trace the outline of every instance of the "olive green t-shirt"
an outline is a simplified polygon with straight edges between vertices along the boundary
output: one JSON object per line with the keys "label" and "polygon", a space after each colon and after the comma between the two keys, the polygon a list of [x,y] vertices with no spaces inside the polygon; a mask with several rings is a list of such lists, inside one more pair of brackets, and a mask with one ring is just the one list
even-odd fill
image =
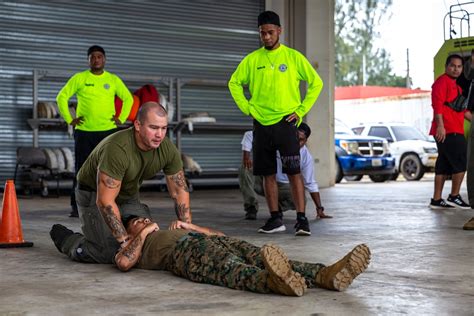
{"label": "olive green t-shirt", "polygon": [[142,250],[142,255],[136,266],[138,268],[156,270],[165,270],[169,257],[173,251],[179,239],[190,232],[189,230],[178,229],[176,230],[159,230],[149,234],[145,240]]}
{"label": "olive green t-shirt", "polygon": [[131,128],[117,132],[109,136],[99,143],[89,156],[79,171],[77,178],[78,182],[95,190],[97,186],[97,171],[99,170],[113,178],[121,181],[121,186],[119,194],[117,198],[118,203],[137,196],[141,185],[144,180],[153,178],[161,169],[167,175],[173,175],[183,169],[182,161],[178,150],[168,137],[165,137],[160,145],[156,150],[146,151],[142,151],[137,145],[134,138],[134,130],[132,126]]}

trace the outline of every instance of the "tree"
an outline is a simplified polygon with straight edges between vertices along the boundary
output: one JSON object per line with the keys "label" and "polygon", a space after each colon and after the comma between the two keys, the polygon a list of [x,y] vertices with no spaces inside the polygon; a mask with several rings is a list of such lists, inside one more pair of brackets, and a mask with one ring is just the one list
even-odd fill
{"label": "tree", "polygon": [[362,85],[364,82],[369,85],[398,86],[406,86],[406,78],[394,75],[389,54],[384,48],[373,48],[373,40],[380,35],[375,29],[387,16],[389,9],[392,4],[392,0],[336,0],[335,15],[335,37],[336,59],[336,86]]}

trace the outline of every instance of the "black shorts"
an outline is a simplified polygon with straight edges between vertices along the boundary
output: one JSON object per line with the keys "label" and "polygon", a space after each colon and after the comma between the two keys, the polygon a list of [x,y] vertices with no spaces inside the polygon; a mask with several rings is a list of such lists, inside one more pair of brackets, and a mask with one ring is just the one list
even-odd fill
{"label": "black shorts", "polygon": [[445,141],[442,143],[436,142],[438,150],[438,157],[436,161],[435,170],[435,175],[450,175],[466,171],[467,165],[467,147],[465,138],[463,134],[454,133],[446,135]]}
{"label": "black shorts", "polygon": [[275,124],[267,126],[261,125],[258,121],[254,120],[253,129],[253,171],[254,175],[264,176],[276,174],[277,170],[277,151],[279,151],[282,164],[282,172],[291,175],[300,173],[300,152],[297,129],[294,122],[287,122],[285,117],[279,122]]}

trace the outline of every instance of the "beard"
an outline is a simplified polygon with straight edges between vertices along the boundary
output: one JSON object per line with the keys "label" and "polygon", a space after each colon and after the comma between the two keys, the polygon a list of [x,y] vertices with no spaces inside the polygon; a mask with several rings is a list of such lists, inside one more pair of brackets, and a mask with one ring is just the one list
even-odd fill
{"label": "beard", "polygon": [[277,38],[277,40],[272,44],[274,45],[270,45],[268,46],[264,44],[265,49],[269,50],[273,50],[279,43],[279,38]]}

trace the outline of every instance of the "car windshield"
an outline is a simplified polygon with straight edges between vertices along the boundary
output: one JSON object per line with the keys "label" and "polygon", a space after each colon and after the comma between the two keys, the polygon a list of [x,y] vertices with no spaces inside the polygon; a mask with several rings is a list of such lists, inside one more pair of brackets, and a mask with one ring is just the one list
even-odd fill
{"label": "car windshield", "polygon": [[410,126],[392,126],[392,130],[394,134],[397,141],[412,140],[421,140],[428,141],[427,137],[414,127]]}

